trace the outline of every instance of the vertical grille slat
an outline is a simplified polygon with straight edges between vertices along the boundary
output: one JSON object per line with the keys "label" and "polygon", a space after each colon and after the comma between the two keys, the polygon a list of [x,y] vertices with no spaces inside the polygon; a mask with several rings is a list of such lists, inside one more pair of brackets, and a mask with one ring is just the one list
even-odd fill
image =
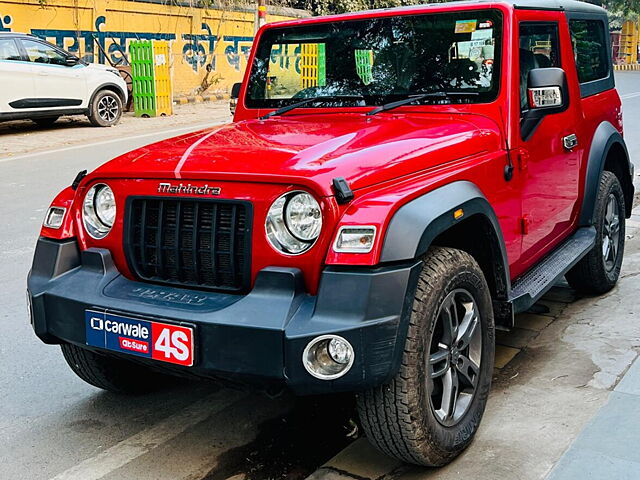
{"label": "vertical grille slat", "polygon": [[[139,243],[141,264],[146,264],[147,262],[146,247],[147,243],[146,234],[146,203],[143,203],[141,207],[142,208],[141,217],[141,221],[139,237],[140,238]],[[136,236],[135,242],[138,237]]]}
{"label": "vertical grille slat", "polygon": [[176,266],[176,272],[177,280],[180,281],[184,278],[181,274],[181,257],[182,239],[181,204],[179,201],[176,206],[175,236],[174,250],[174,254]]}
{"label": "vertical grille slat", "polygon": [[216,243],[217,245],[216,236],[217,226],[218,210],[215,205],[212,213],[211,236],[211,259],[212,269],[215,273],[218,263],[216,259],[217,257],[217,252]]}
{"label": "vertical grille slat", "polygon": [[164,206],[164,202],[160,200],[158,207],[158,214],[156,236],[156,275],[160,277],[165,277],[164,268],[163,240],[164,232],[163,228]]}
{"label": "vertical grille slat", "polygon": [[[235,229],[231,227],[230,233],[229,250],[229,254],[231,261],[230,265],[231,273],[230,271],[232,277],[235,277],[236,274],[236,270],[235,266],[236,262],[235,251]],[[236,206],[234,205],[231,210],[231,225],[236,225]]]}
{"label": "vertical grille slat", "polygon": [[249,281],[250,228],[251,205],[245,202],[191,199],[132,198],[128,201],[124,241],[127,260],[134,274],[142,280],[199,288],[238,291],[246,289]]}
{"label": "vertical grille slat", "polygon": [[194,203],[192,229],[192,243],[191,247],[192,251],[193,270],[195,275],[195,280],[198,284],[201,282],[199,264],[198,255],[199,257],[198,247],[199,213],[199,207],[198,203]]}

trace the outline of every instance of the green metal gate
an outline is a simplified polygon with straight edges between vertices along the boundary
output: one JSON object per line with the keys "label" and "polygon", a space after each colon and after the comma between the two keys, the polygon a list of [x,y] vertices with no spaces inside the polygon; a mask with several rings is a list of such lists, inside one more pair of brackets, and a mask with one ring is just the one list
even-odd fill
{"label": "green metal gate", "polygon": [[129,56],[131,65],[133,84],[133,101],[135,116],[151,117],[159,115],[170,115],[172,111],[171,84],[169,62],[169,46],[167,41],[161,41],[142,40],[132,42],[129,46]]}

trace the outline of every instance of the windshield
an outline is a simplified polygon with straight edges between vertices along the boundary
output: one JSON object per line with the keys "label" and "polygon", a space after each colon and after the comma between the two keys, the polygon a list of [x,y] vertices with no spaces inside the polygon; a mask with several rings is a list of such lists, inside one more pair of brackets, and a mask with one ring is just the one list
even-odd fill
{"label": "windshield", "polygon": [[424,97],[420,102],[431,104],[483,103],[493,101],[498,93],[502,25],[501,14],[496,10],[468,10],[463,12],[387,17],[353,21],[328,22],[294,27],[267,29],[262,36],[252,68],[246,103],[249,108],[279,108],[307,98],[327,97],[326,101],[306,104],[305,107],[324,107],[336,104],[348,106],[379,105],[426,93],[444,92],[450,95],[437,95]]}

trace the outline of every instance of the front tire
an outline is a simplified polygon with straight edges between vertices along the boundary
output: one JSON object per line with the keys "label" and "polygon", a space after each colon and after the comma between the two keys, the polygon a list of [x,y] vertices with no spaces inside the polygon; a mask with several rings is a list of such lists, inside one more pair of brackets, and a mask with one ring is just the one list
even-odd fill
{"label": "front tire", "polygon": [[168,378],[139,364],[122,359],[96,353],[71,344],[62,344],[61,349],[66,362],[76,375],[86,382],[98,388],[120,394],[140,394],[155,391],[168,382]]}
{"label": "front tire", "polygon": [[372,444],[385,453],[406,462],[426,466],[440,466],[449,463],[469,445],[477,430],[485,408],[490,388],[494,359],[494,322],[491,298],[485,278],[476,261],[468,253],[452,248],[433,247],[425,256],[415,295],[401,366],[397,375],[388,383],[359,395],[357,401],[359,414],[365,433]]}
{"label": "front tire", "polygon": [[581,292],[598,295],[610,291],[615,285],[619,277],[623,258],[625,238],[625,199],[619,180],[612,172],[603,171],[600,182],[594,209],[594,225],[596,229],[596,243],[592,250],[584,257],[567,273],[566,278],[571,287]]}
{"label": "front tire", "polygon": [[105,127],[109,127],[118,123],[122,115],[123,109],[122,101],[117,93],[109,90],[102,90],[96,94],[91,104],[91,112],[88,117],[90,121],[94,126]]}

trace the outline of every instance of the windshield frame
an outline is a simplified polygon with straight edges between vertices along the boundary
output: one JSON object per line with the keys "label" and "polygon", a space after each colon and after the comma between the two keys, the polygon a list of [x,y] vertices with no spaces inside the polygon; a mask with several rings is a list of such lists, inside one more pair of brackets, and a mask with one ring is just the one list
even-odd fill
{"label": "windshield frame", "polygon": [[[325,24],[333,24],[363,22],[398,17],[427,17],[456,14],[467,15],[475,15],[481,18],[490,18],[496,20],[495,46],[491,90],[483,92],[492,94],[478,97],[476,91],[469,89],[469,102],[448,102],[434,97],[419,104],[413,103],[409,108],[429,106],[446,107],[485,105],[493,103],[500,97],[506,82],[504,76],[506,56],[505,49],[508,45],[506,12],[497,6],[473,6],[476,8],[445,8],[435,11],[431,8],[399,14],[388,12],[378,15],[351,17],[336,19],[328,18],[317,21],[305,21],[301,23],[267,27],[259,35],[251,60],[250,68],[246,74],[242,98],[245,109],[252,110],[278,109],[298,102],[302,99],[294,97],[275,99],[255,98],[251,97],[251,90],[256,81],[266,82],[266,75],[262,78],[258,63],[271,56],[271,49],[277,42],[277,37],[282,30],[299,30]],[[408,97],[400,95],[375,95],[377,102],[368,102],[364,105],[348,100],[332,105],[310,103],[301,108],[308,109],[329,109],[339,107],[360,110],[387,104]],[[420,95],[413,91],[410,95]],[[439,90],[434,88],[434,93]],[[465,91],[459,90],[461,94]]]}

